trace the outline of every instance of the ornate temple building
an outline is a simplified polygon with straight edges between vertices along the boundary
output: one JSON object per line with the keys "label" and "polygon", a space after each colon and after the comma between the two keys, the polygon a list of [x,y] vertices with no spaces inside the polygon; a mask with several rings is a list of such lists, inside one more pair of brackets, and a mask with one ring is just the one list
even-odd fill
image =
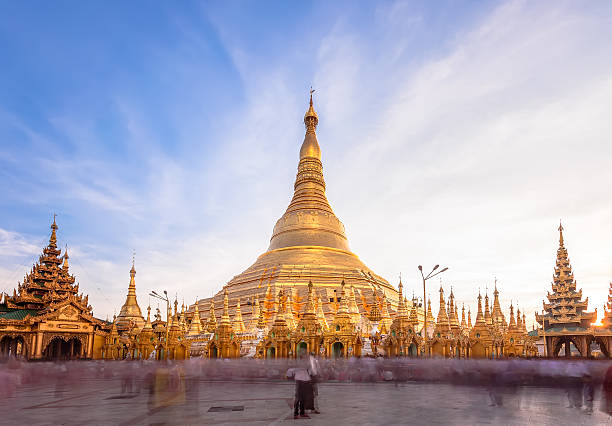
{"label": "ornate temple building", "polygon": [[279,292],[291,298],[291,309],[296,313],[304,309],[308,295],[308,283],[312,282],[314,287],[312,297],[327,322],[331,322],[337,308],[342,302],[339,292],[339,283],[345,281],[347,294],[355,300],[352,316],[366,315],[376,298],[384,299],[388,307],[396,307],[398,303],[398,292],[384,279],[373,272],[350,250],[344,226],[334,213],[326,197],[320,146],[317,139],[316,128],[318,124],[318,116],[313,106],[311,93],[310,105],[304,117],[306,132],[300,151],[297,174],[294,185],[294,194],[287,209],[274,227],[267,251],[258,257],[254,264],[228,282],[221,291],[212,298],[198,301],[198,308],[207,322],[212,305],[218,318],[222,313],[224,293],[226,289],[229,296],[229,315],[234,316],[238,306],[249,308],[241,312],[243,321],[247,324],[253,324],[257,318],[253,318],[253,304],[258,303],[263,312],[265,323],[271,326],[280,307]]}
{"label": "ornate temple building", "polygon": [[106,323],[94,317],[87,297],[79,293],[79,283],[75,284],[75,277],[70,274],[68,250],[61,254],[61,250],[57,248],[57,231],[58,227],[54,217],[49,241],[38,261],[14,291],[12,297],[4,293],[3,301],[0,305],[0,354],[21,356],[27,360],[48,359],[89,359],[98,357],[104,341]]}
{"label": "ornate temple building", "polygon": [[114,317],[110,329],[106,335],[101,349],[100,358],[109,360],[128,359],[184,360],[189,357],[190,344],[186,339],[188,329],[185,317],[185,309],[184,304],[179,314],[177,299],[174,303],[174,312],[168,302],[166,322],[162,320],[161,314],[158,308],[153,323],[151,319],[151,308],[147,306],[147,316],[146,321],[142,316],[136,297],[135,268],[133,261],[130,273],[130,280],[126,300],[121,309],[119,316]]}
{"label": "ornate temple building", "polygon": [[[545,340],[545,356],[557,357],[563,348],[563,355],[567,357],[572,356],[572,348],[573,346],[581,357],[591,357],[591,343],[597,343],[605,357],[610,357],[610,345],[612,337],[612,330],[609,326],[610,322],[606,319],[603,327],[593,325],[597,318],[597,311],[587,312],[588,298],[582,301],[582,290],[576,290],[577,286],[569,259],[567,250],[564,245],[563,227],[560,223],[558,230],[559,234],[559,243],[553,277],[552,288],[552,293],[547,293],[548,303],[543,302],[543,310],[541,314],[536,313],[536,320],[542,327],[537,333]],[[607,319],[610,313],[606,312]]]}
{"label": "ornate temple building", "polygon": [[[496,287],[492,307],[486,295],[484,316],[480,297],[476,324],[472,328],[470,312],[466,323],[464,308],[459,322],[459,311],[452,290],[447,302],[440,288],[440,310],[435,321],[429,303],[427,312],[414,300],[407,300],[403,295],[403,285],[400,281],[398,290],[368,268],[350,250],[343,225],[334,214],[325,195],[325,184],[322,171],[321,153],[316,134],[318,116],[314,109],[311,92],[310,104],[304,118],[306,133],[301,148],[293,197],[286,211],[274,228],[268,249],[252,266],[230,280],[218,294],[211,298],[198,301],[187,313],[191,354],[212,358],[257,357],[265,358],[294,357],[303,351],[327,357],[372,356],[402,356],[481,357],[530,356],[535,353],[535,347],[525,328],[525,322],[518,311],[516,320],[511,306],[511,319],[508,324],[501,310]],[[429,323],[426,336],[423,327],[425,314]]]}
{"label": "ornate temple building", "polygon": [[128,292],[126,300],[114,322],[117,328],[122,331],[133,327],[142,328],[145,322],[138,304],[136,294],[135,278],[136,272],[133,260],[130,272],[130,282],[128,288]]}

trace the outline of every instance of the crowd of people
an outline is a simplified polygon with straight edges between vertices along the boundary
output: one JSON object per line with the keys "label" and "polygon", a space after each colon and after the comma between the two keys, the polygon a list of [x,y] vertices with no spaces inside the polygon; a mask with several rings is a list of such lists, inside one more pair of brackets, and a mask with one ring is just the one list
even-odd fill
{"label": "crowd of people", "polygon": [[386,382],[397,385],[409,382],[447,383],[452,385],[485,387],[489,392],[491,405],[503,405],[503,394],[513,389],[530,386],[562,388],[566,389],[569,407],[592,409],[595,389],[601,388],[602,410],[612,414],[612,363],[604,361],[535,359],[483,360],[455,359],[376,358],[321,359],[309,354],[304,354],[297,359],[226,359],[210,360],[201,358],[178,362],[136,361],[99,361],[39,362],[27,363],[11,357],[0,364],[0,397],[11,397],[22,385],[53,385],[56,396],[60,397],[67,388],[76,386],[84,380],[100,378],[118,380],[121,393],[148,392],[151,410],[169,403],[178,404],[187,392],[196,392],[202,382],[226,381],[253,382],[269,382],[295,380],[294,416],[308,416],[308,411],[318,414],[317,397],[317,385],[324,382]]}

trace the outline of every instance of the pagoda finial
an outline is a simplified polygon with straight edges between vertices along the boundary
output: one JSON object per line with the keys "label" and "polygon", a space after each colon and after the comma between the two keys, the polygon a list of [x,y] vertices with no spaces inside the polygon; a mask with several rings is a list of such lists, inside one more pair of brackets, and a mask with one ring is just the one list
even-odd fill
{"label": "pagoda finial", "polygon": [[562,246],[564,245],[563,232],[564,229],[562,225],[561,221],[560,219],[560,224],[558,230],[560,234],[559,241],[560,246]]}
{"label": "pagoda finial", "polygon": [[315,91],[311,86],[310,93],[310,97],[309,108],[306,113],[304,117],[304,122],[306,126],[307,133],[314,132],[318,123],[318,115],[314,109],[313,102],[313,94]]}
{"label": "pagoda finial", "polygon": [[57,241],[57,237],[56,232],[58,228],[58,227],[56,223],[56,216],[57,216],[54,212],[53,217],[53,222],[51,226],[51,230],[52,230],[49,242],[49,246],[53,248],[56,248]]}
{"label": "pagoda finial", "polygon": [[63,258],[64,259],[63,264],[63,268],[64,270],[68,270],[69,266],[68,260],[69,258],[67,244],[65,247],[65,250]]}

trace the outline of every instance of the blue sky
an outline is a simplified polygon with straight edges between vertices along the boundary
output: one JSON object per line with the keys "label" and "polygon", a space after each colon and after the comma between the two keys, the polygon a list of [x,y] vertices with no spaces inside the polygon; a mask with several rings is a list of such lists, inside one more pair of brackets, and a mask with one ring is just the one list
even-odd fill
{"label": "blue sky", "polygon": [[[400,271],[409,290],[418,288],[416,265],[440,263],[450,266],[443,285],[452,286],[459,300],[474,307],[476,294],[498,278],[504,306],[515,300],[532,316],[551,285],[559,218],[564,218],[567,244],[579,285],[601,311],[612,275],[609,253],[612,208],[611,127],[612,88],[611,5],[606,2],[307,2],[66,2],[36,4],[4,2],[0,8],[0,144],[0,290],[11,292],[46,243],[53,211],[58,214],[61,242],[69,245],[74,273],[93,304],[96,315],[103,317],[119,310],[126,294],[132,250],[136,250],[137,287],[141,305],[147,305],[149,289],[166,289],[188,302],[211,295],[267,248],[273,225],[290,201],[309,87],[314,85],[316,107],[320,117],[319,133],[330,203],[346,227],[352,249],[374,270],[395,284]],[[436,282],[430,292],[437,301]]]}

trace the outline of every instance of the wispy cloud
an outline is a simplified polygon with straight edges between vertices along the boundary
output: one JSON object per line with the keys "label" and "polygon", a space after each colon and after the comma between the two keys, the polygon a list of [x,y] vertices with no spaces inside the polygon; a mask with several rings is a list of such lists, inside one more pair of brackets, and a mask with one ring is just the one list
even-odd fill
{"label": "wispy cloud", "polygon": [[[109,315],[123,304],[132,248],[137,252],[137,284],[142,305],[149,289],[166,289],[188,300],[211,295],[267,248],[272,228],[291,198],[308,88],[313,83],[329,200],[347,229],[351,247],[374,270],[393,282],[401,270],[408,287],[420,294],[415,265],[443,263],[451,267],[442,280],[447,289],[452,284],[456,296],[475,310],[475,297],[498,277],[504,306],[515,300],[530,314],[539,308],[550,283],[556,247],[556,224],[561,216],[567,224],[567,242],[579,283],[595,305],[602,305],[611,275],[604,235],[610,235],[612,173],[606,159],[612,155],[610,113],[612,105],[612,56],[607,42],[612,34],[606,18],[612,15],[608,4],[579,7],[570,2],[540,3],[513,1],[471,9],[455,19],[407,2],[384,3],[361,15],[347,8],[324,14],[316,5],[309,16],[290,16],[292,26],[281,41],[264,20],[245,28],[212,7],[197,15],[171,17],[172,42],[147,44],[149,75],[108,78],[101,94],[109,111],[68,106],[59,110],[47,108],[39,121],[11,112],[0,115],[3,133],[18,134],[27,148],[2,150],[0,164],[10,165],[12,202],[47,212],[53,204],[71,213],[77,231],[68,242],[75,246],[74,269],[98,312]],[[0,247],[23,244],[15,232]],[[429,284],[435,302],[438,282]],[[7,259],[0,267],[13,268],[15,263]],[[15,218],[6,213],[4,224]]]}

